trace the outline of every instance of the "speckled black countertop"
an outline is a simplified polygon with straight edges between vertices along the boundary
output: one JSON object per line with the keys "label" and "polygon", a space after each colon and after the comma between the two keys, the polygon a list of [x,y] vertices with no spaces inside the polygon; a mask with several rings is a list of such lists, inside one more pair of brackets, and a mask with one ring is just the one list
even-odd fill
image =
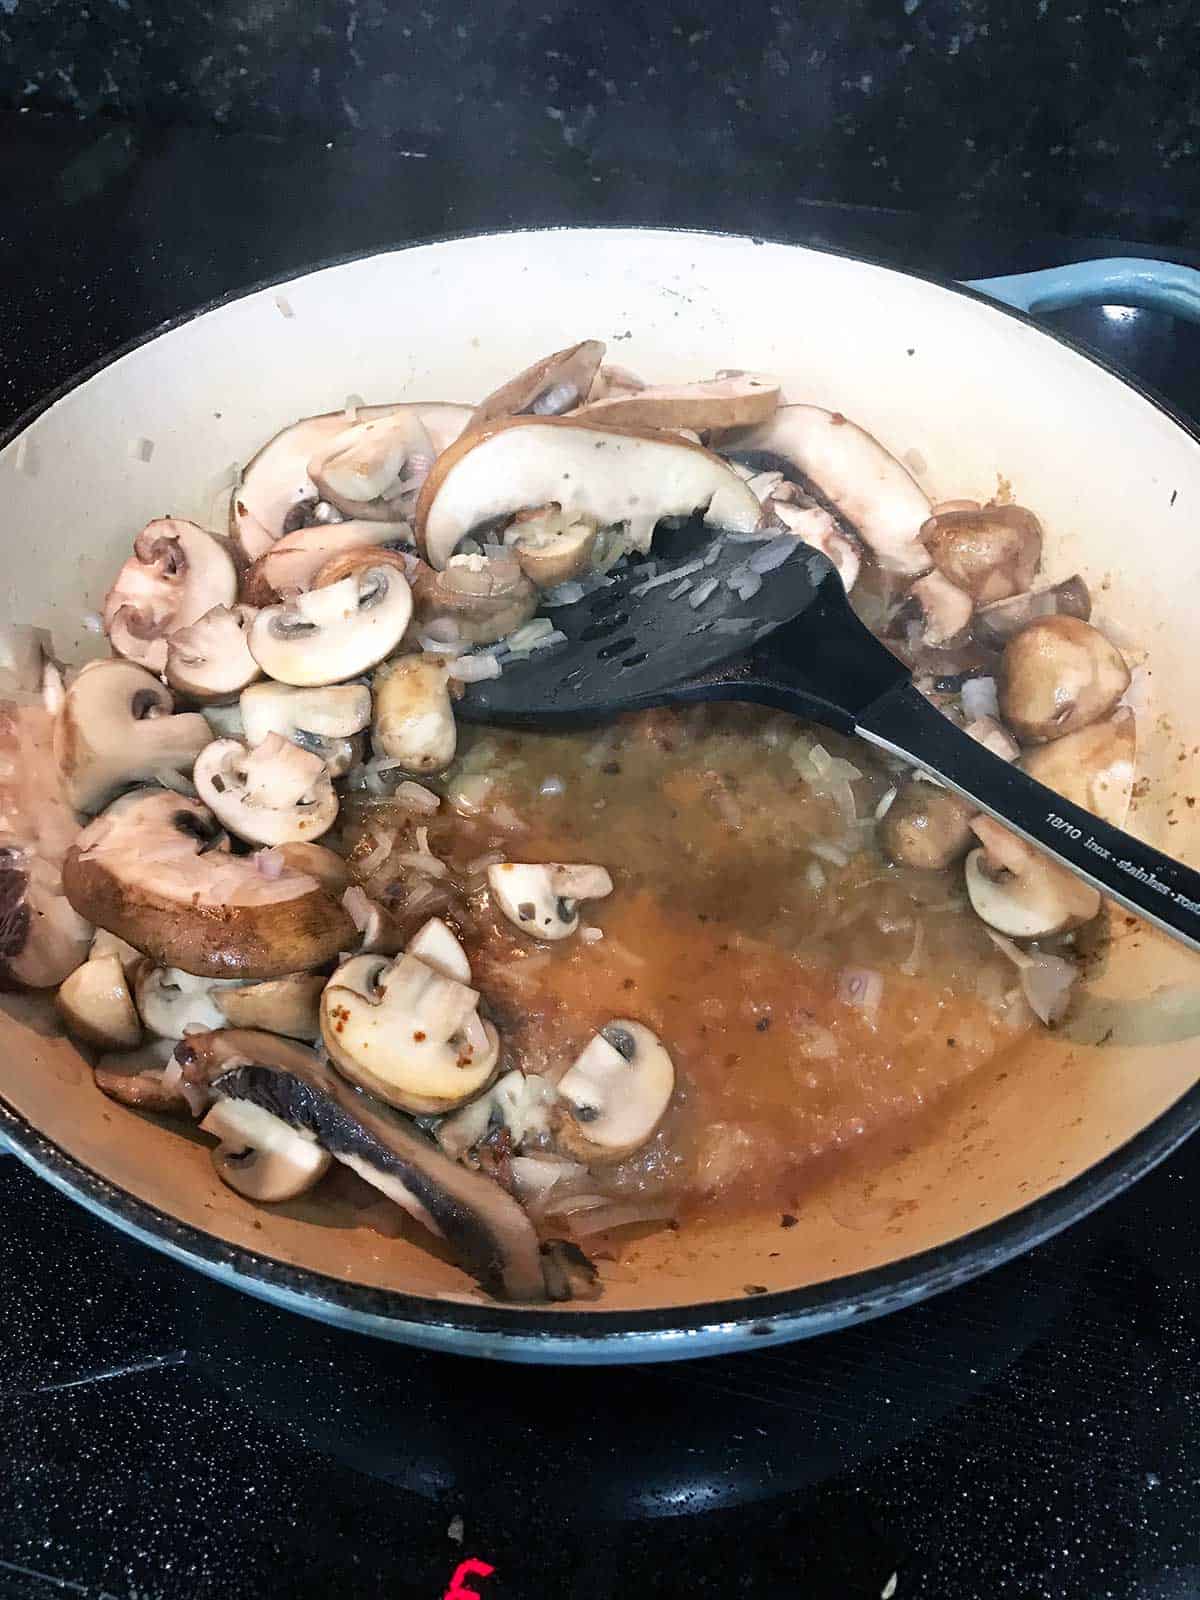
{"label": "speckled black countertop", "polygon": [[[440,1597],[468,1557],[495,1568],[468,1581],[484,1600],[579,1600],[777,1595],[826,1600],[1191,1600],[1200,1593],[1200,1219],[1200,1145],[1195,1140],[1127,1197],[1025,1259],[916,1311],[802,1346],[664,1369],[568,1372],[500,1367],[373,1344],[279,1314],[203,1281],[96,1223],[9,1158],[0,1159],[0,1596],[95,1600],[255,1600],[269,1596]],[[271,135],[103,118],[77,122],[13,112],[0,125],[0,421],[113,345],[242,282],[295,270],[320,257],[458,229],[567,220],[722,226],[834,245],[950,276],[974,276],[1119,251],[1189,258],[1186,229],[1161,208],[1134,245],[1098,236],[1128,226],[1120,205],[1084,239],[1049,233],[1047,218],[947,222],[936,214],[799,201],[798,173],[745,156],[726,171],[679,170],[649,153],[602,171],[568,148],[478,151],[474,135],[427,150],[311,129]],[[1200,415],[1200,335],[1153,314],[1088,312],[1059,320]],[[51,5],[23,19],[24,0],[0,0],[0,24],[35,29],[68,15]]]}

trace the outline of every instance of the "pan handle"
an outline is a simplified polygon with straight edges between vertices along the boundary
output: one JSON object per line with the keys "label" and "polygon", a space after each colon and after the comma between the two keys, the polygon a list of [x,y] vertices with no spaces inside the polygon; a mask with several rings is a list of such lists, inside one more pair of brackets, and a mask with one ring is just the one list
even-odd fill
{"label": "pan handle", "polygon": [[968,281],[965,286],[1015,308],[1035,314],[1085,305],[1104,304],[1162,310],[1191,322],[1200,323],[1200,271],[1175,263],[1135,258],[1115,258],[1079,262],[1027,273]]}

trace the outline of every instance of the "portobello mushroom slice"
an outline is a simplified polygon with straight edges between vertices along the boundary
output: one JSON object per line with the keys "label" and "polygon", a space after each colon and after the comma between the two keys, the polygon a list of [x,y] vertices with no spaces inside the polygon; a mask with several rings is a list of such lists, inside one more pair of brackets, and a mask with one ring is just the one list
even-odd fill
{"label": "portobello mushroom slice", "polygon": [[157,964],[202,977],[270,979],[318,967],[355,943],[355,925],[346,911],[315,877],[274,860],[270,872],[262,870],[255,856],[233,856],[227,835],[202,803],[161,790],[138,790],[117,800],[82,832],[63,864],[63,889],[78,915],[128,941]]}
{"label": "portobello mushroom slice", "polygon": [[451,1246],[461,1266],[498,1299],[542,1302],[547,1296],[537,1236],[521,1206],[491,1179],[450,1160],[419,1130],[345,1082],[315,1054],[301,1046],[261,1032],[229,1029],[189,1036],[176,1050],[185,1082],[233,1100],[249,1101],[316,1140],[334,1159],[351,1168]]}
{"label": "portobello mushroom slice", "polygon": [[596,378],[606,347],[602,341],[587,340],[542,358],[487,396],[474,411],[467,428],[473,431],[499,418],[524,414],[543,416],[561,414],[572,410],[585,402]]}

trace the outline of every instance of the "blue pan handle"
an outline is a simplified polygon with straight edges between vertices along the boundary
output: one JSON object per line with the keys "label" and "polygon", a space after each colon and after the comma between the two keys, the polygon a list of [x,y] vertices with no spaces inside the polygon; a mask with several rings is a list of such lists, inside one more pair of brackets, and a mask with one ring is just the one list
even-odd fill
{"label": "blue pan handle", "polygon": [[1020,310],[1035,314],[1085,305],[1104,304],[1162,310],[1191,322],[1200,323],[1200,271],[1175,263],[1135,258],[1116,258],[1080,262],[1022,274],[967,281],[965,286]]}

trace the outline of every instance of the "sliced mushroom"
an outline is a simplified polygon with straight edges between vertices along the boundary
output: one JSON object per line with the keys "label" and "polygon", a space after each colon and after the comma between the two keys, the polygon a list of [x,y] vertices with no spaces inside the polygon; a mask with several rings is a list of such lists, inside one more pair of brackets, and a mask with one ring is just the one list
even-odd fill
{"label": "sliced mushroom", "polygon": [[[287,842],[266,853],[274,860],[282,860],[288,869],[309,876],[339,899],[353,880],[345,858],[325,846],[302,842]],[[262,871],[262,855],[258,864]]]}
{"label": "sliced mushroom", "polygon": [[268,847],[288,842],[315,841],[332,826],[338,816],[338,800],[327,768],[322,758],[273,733],[252,749],[233,739],[211,742],[196,759],[192,775],[199,795],[225,827],[241,839]]}
{"label": "sliced mushroom", "polygon": [[922,527],[919,534],[938,571],[979,604],[1003,601],[1028,590],[1041,562],[1042,532],[1038,519],[1027,509],[1016,505],[992,506],[975,509],[936,510]]}
{"label": "sliced mushroom", "polygon": [[1023,742],[1040,743],[1060,739],[1108,715],[1129,686],[1131,674],[1119,650],[1096,627],[1066,614],[1036,619],[1011,638],[1005,648],[998,677],[998,694],[1002,718]]}
{"label": "sliced mushroom", "polygon": [[970,824],[978,808],[948,789],[908,776],[899,785],[895,796],[879,826],[880,845],[890,860],[902,865],[928,871],[942,870],[964,857],[974,841]]}
{"label": "sliced mushroom", "polygon": [[928,646],[938,648],[951,644],[963,634],[971,619],[972,603],[970,596],[952,583],[940,572],[936,570],[913,582],[909,594],[920,605],[924,620],[922,642]]}
{"label": "sliced mushroom", "polygon": [[103,929],[97,929],[92,939],[88,960],[92,961],[110,955],[116,955],[128,979],[144,959],[141,952],[125,941]]}
{"label": "sliced mushroom", "polygon": [[311,1051],[267,1034],[238,1029],[191,1037],[178,1048],[186,1082],[214,1089],[219,1097],[261,1105],[294,1128],[314,1135],[319,1145],[398,1204],[421,1224],[444,1237],[459,1263],[495,1296],[509,1300],[542,1301],[546,1294],[537,1238],[523,1210],[495,1181],[450,1160],[418,1130],[343,1081]]}
{"label": "sliced mushroom", "polygon": [[1020,746],[1008,731],[995,718],[986,715],[974,719],[965,725],[964,732],[1005,761],[1016,761],[1020,755]]}
{"label": "sliced mushroom", "polygon": [[200,713],[174,713],[173,695],[149,672],[131,662],[113,658],[88,663],[72,681],[54,726],[53,743],[64,792],[74,809],[88,814],[98,811],[123,788],[150,780],[167,780],[190,771],[197,755],[211,739],[208,723]]}
{"label": "sliced mushroom", "polygon": [[459,408],[441,408],[406,405],[397,407],[386,416],[363,418],[348,425],[310,459],[307,470],[319,493],[349,518],[389,522],[403,518],[440,451],[459,434],[458,416],[448,431],[441,410],[457,413]]}
{"label": "sliced mushroom", "polygon": [[165,674],[171,687],[200,703],[231,702],[250,684],[261,676],[261,669],[248,650],[247,635],[257,613],[251,605],[217,606],[188,627],[176,630],[168,637]]}
{"label": "sliced mushroom", "polygon": [[565,1111],[556,1126],[557,1143],[589,1163],[617,1161],[644,1145],[653,1135],[667,1109],[674,1090],[675,1075],[671,1057],[651,1029],[634,1020],[618,1019],[605,1026],[591,1041],[556,1085]]}
{"label": "sliced mushroom", "polygon": [[405,578],[390,566],[373,566],[341,581],[297,596],[292,601],[260,611],[250,632],[249,649],[266,674],[277,681],[296,686],[316,686],[337,683],[362,673],[395,651],[412,615],[412,595]]}
{"label": "sliced mushroom", "polygon": [[329,558],[313,576],[311,588],[323,588],[373,566],[391,566],[407,580],[416,569],[418,558],[410,552],[384,548],[358,548],[345,549]]}
{"label": "sliced mushroom", "polygon": [[406,771],[427,775],[443,770],[454,758],[456,747],[456,725],[449,690],[448,664],[444,659],[428,655],[401,656],[376,673],[373,684],[375,709],[373,742],[376,752],[402,763]]}
{"label": "sliced mushroom", "polygon": [[105,630],[115,651],[155,673],[161,673],[167,661],[167,635],[190,625],[215,607],[233,605],[237,597],[237,578],[233,560],[221,541],[192,522],[164,517],[150,522],[134,541],[134,555],[123,565],[102,607]]}
{"label": "sliced mushroom", "polygon": [[332,1157],[318,1145],[312,1132],[298,1130],[280,1117],[251,1101],[218,1098],[198,1125],[202,1131],[219,1140],[211,1158],[219,1178],[241,1195],[260,1203],[277,1203],[293,1199],[312,1189],[328,1171]]}
{"label": "sliced mushroom", "polygon": [[543,507],[517,514],[504,532],[504,543],[514,551],[517,560],[526,577],[540,588],[549,588],[572,579],[589,570],[599,531],[598,527],[587,518],[568,518],[556,502]]}
{"label": "sliced mushroom", "polygon": [[398,955],[405,947],[404,928],[400,921],[386,908],[377,901],[372,899],[359,884],[346,889],[341,902],[354,922],[360,936],[356,954],[369,954]]}
{"label": "sliced mushroom", "polygon": [[249,567],[242,578],[241,592],[244,602],[259,607],[270,605],[289,595],[315,586],[315,575],[345,553],[372,550],[395,543],[412,545],[411,531],[407,523],[357,520],[334,524],[318,524],[284,535]]}
{"label": "sliced mushroom", "polygon": [[966,860],[966,887],[974,910],[989,927],[1012,938],[1040,938],[1062,933],[1088,922],[1100,911],[1101,898],[1098,891],[1038,852],[1036,848],[988,816],[977,816],[970,825],[984,848],[973,850]]}
{"label": "sliced mushroom", "polygon": [[[247,562],[254,562],[285,534],[316,520],[316,510],[322,503],[307,468],[312,458],[328,451],[335,438],[345,431],[351,420],[343,410],[298,421],[275,436],[248,462],[230,504],[230,532]],[[410,406],[359,407],[357,420],[367,421],[403,410],[415,412],[438,451],[445,448],[460,433],[472,414],[470,408],[440,403],[421,403]]]}
{"label": "sliced mushroom", "polygon": [[579,905],[581,901],[605,897],[613,891],[612,879],[605,868],[592,865],[551,863],[531,864],[504,862],[487,868],[488,883],[496,905],[507,919],[522,932],[547,941],[557,941],[575,933],[579,925]]}
{"label": "sliced mushroom", "polygon": [[202,713],[211,731],[210,738],[231,737],[241,739],[245,737],[240,704],[218,705],[209,704],[202,708]]}
{"label": "sliced mushroom", "polygon": [[1030,750],[1021,762],[1027,774],[1112,825],[1123,826],[1130,807],[1135,773],[1136,731],[1134,714],[1127,709],[1119,709],[1114,715],[1046,745]]}
{"label": "sliced mushroom", "polygon": [[444,568],[461,540],[481,524],[556,501],[571,520],[585,518],[601,527],[625,522],[633,548],[647,550],[658,522],[702,510],[707,524],[740,532],[754,531],[762,517],[755,495],[721,458],[685,440],[648,431],[602,427],[566,418],[515,417],[466,435],[440,457],[418,497],[415,536],[431,567]]}
{"label": "sliced mushroom", "polygon": [[645,381],[630,369],[619,365],[606,363],[601,366],[595,376],[587,396],[588,403],[618,395],[639,392],[647,387]]}
{"label": "sliced mushroom", "polygon": [[138,1014],[150,1032],[161,1038],[181,1039],[191,1032],[209,1030],[227,1026],[226,1014],[216,1003],[216,995],[231,981],[196,975],[174,968],[159,967],[144,959],[134,974],[134,990]]}
{"label": "sliced mushroom", "polygon": [[465,985],[470,985],[472,977],[470,964],[466,953],[454,932],[442,918],[434,917],[426,921],[408,942],[407,950],[435,972]]}
{"label": "sliced mushroom", "polygon": [[58,1009],[69,1032],[86,1043],[111,1051],[135,1048],[141,1042],[142,1030],[119,956],[111,954],[91,958],[69,975],[60,986],[57,998]]}
{"label": "sliced mushroom", "polygon": [[0,703],[0,977],[34,989],[56,986],[88,958],[93,929],[71,906],[63,894],[61,874],[64,857],[78,834],[78,823],[64,796],[52,747],[53,718],[43,705]]}
{"label": "sliced mushroom", "polygon": [[314,1040],[320,1037],[319,1007],[321,994],[326,980],[321,976],[308,973],[295,973],[284,977],[257,983],[214,987],[212,998],[223,1019],[219,1026],[258,1029],[302,1040]]}
{"label": "sliced mushroom", "polygon": [[343,964],[328,982],[321,1000],[321,1034],[332,1061],[346,1077],[393,1105],[420,1115],[447,1112],[477,1094],[493,1075],[500,1045],[494,1026],[478,1017],[478,992],[429,968],[416,957],[406,953],[393,962],[375,955],[356,956]]}
{"label": "sliced mushroom", "polygon": [[451,557],[443,571],[434,571],[421,561],[411,581],[416,615],[423,628],[435,622],[454,623],[459,641],[465,646],[493,644],[527,622],[536,612],[539,593],[514,554],[498,555],[464,555]]}
{"label": "sliced mushroom", "polygon": [[128,941],[159,965],[213,978],[273,978],[320,966],[353,942],[353,923],[339,903],[313,877],[286,867],[268,876],[252,858],[231,855],[228,840],[213,816],[201,803],[163,791],[141,790],[117,800],[81,833],[63,865],[63,886],[70,903],[83,917]]}
{"label": "sliced mushroom", "polygon": [[138,1049],[129,1052],[106,1054],[97,1061],[94,1071],[96,1086],[110,1098],[131,1108],[160,1113],[186,1113],[189,1109],[186,1097],[168,1072],[176,1043],[174,1039],[152,1039]]}
{"label": "sliced mushroom", "polygon": [[50,636],[46,630],[15,623],[0,623],[0,697],[40,697],[46,666],[52,655]]}
{"label": "sliced mushroom", "polygon": [[549,1134],[558,1092],[545,1077],[513,1070],[498,1078],[482,1095],[439,1122],[435,1138],[448,1155],[458,1159],[499,1127],[507,1131],[510,1151],[519,1151],[527,1136]]}
{"label": "sliced mushroom", "polygon": [[1031,591],[979,607],[976,612],[974,624],[975,636],[982,642],[999,649],[1018,631],[1040,616],[1067,615],[1088,622],[1091,612],[1090,592],[1084,579],[1079,574],[1043,590]]}
{"label": "sliced mushroom", "polygon": [[724,436],[720,445],[723,451],[771,456],[788,464],[790,477],[799,474],[849,523],[886,569],[917,577],[934,564],[919,535],[931,512],[928,498],[897,459],[871,435],[841,415],[807,405],[781,406],[768,423],[758,428]]}
{"label": "sliced mushroom", "polygon": [[859,576],[861,561],[860,551],[853,541],[842,532],[831,514],[818,506],[803,508],[773,499],[769,503],[769,510],[786,529],[823,554],[833,563],[847,593],[852,590]]}
{"label": "sliced mushroom", "polygon": [[472,431],[497,419],[524,414],[558,415],[578,407],[586,398],[596,378],[605,350],[603,341],[588,340],[554,353],[538,361],[486,397],[472,415],[469,427]]}
{"label": "sliced mushroom", "polygon": [[702,433],[715,429],[739,429],[766,424],[778,408],[781,388],[776,380],[746,372],[733,376],[686,384],[651,387],[590,402],[579,414],[582,420],[659,429],[683,429]]}
{"label": "sliced mushroom", "polygon": [[372,700],[370,689],[361,684],[342,684],[297,688],[272,682],[253,685],[242,694],[240,706],[245,743],[257,746],[274,733],[321,758],[334,778],[342,775],[359,759],[361,742],[355,738],[371,724]]}

